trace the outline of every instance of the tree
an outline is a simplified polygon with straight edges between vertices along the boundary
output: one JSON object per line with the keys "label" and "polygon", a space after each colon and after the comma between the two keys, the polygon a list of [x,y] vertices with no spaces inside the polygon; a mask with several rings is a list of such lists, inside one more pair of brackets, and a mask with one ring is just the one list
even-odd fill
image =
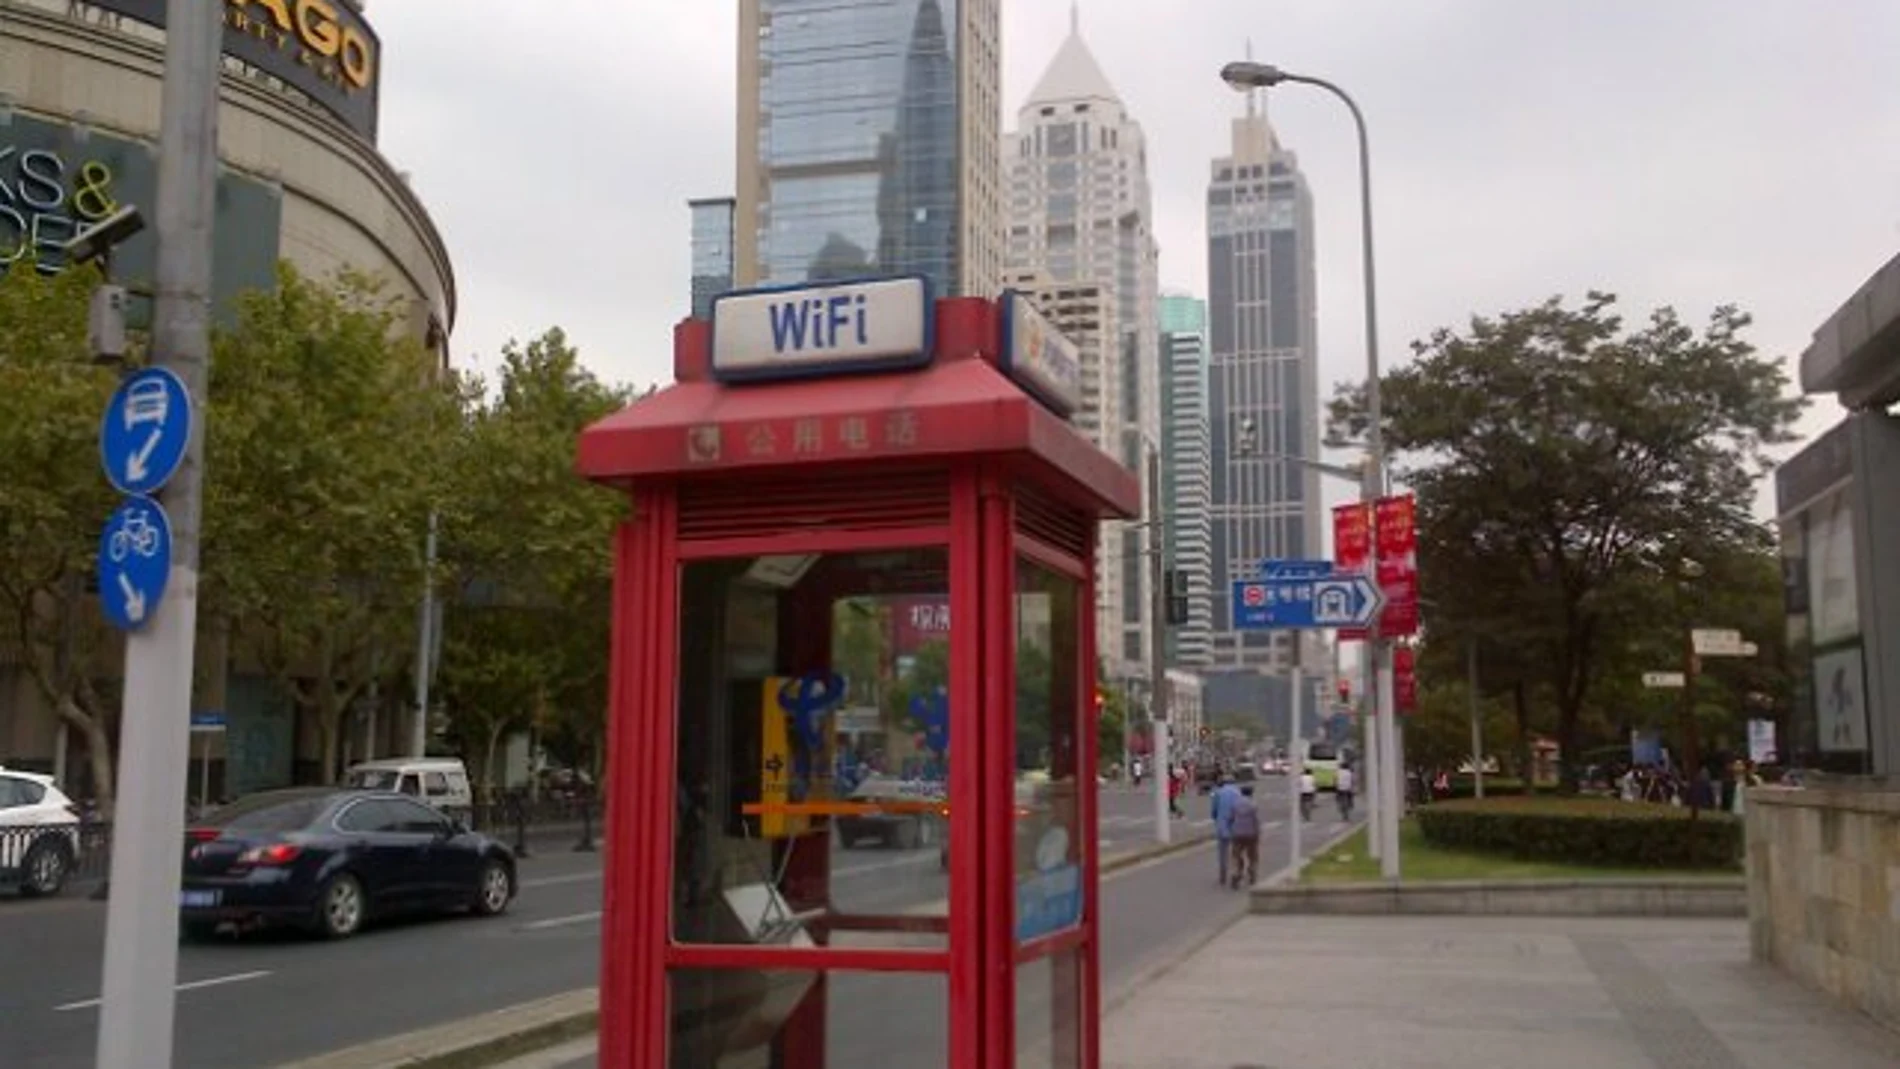
{"label": "tree", "polygon": [[[1476,317],[1462,334],[1444,328],[1414,346],[1415,361],[1383,379],[1386,441],[1406,462],[1399,474],[1419,495],[1420,563],[1440,620],[1454,630],[1506,636],[1509,650],[1527,670],[1513,688],[1542,684],[1555,706],[1566,786],[1574,783],[1580,719],[1608,655],[1648,610],[1658,582],[1677,556],[1706,556],[1761,543],[1766,535],[1751,517],[1755,480],[1768,468],[1767,447],[1786,442],[1803,402],[1783,396],[1787,383],[1779,361],[1760,356],[1743,335],[1750,318],[1733,307],[1717,308],[1699,334],[1664,307],[1638,329],[1626,329],[1611,295],[1593,292],[1574,309],[1558,299],[1493,318]],[[1364,428],[1363,394],[1343,388],[1333,404],[1335,431]]]}
{"label": "tree", "polygon": [[116,381],[112,371],[92,364],[85,334],[91,273],[77,270],[48,278],[30,269],[0,273],[0,639],[11,645],[39,693],[66,724],[84,734],[93,790],[105,812],[112,811],[118,694],[99,681],[118,677],[123,644],[104,627],[95,598],[88,590],[100,528],[112,508],[113,493],[100,472],[98,454],[99,421]]}
{"label": "tree", "polygon": [[582,429],[626,405],[629,392],[603,383],[581,365],[578,353],[557,327],[524,344],[506,344],[493,397],[475,385],[465,396],[466,414],[452,449],[454,463],[441,519],[443,568],[453,614],[445,627],[441,695],[451,730],[485,782],[499,741],[513,731],[533,728],[546,747],[574,765],[599,752],[607,699],[614,529],[626,510],[623,496],[580,480],[573,473],[574,450]]}
{"label": "tree", "polygon": [[343,718],[372,681],[389,675],[411,648],[424,575],[422,553],[427,515],[441,506],[459,400],[459,381],[440,374],[433,358],[403,326],[402,309],[368,276],[346,272],[319,284],[284,266],[274,290],[241,297],[237,327],[218,336],[211,374],[204,554],[206,613],[242,621],[241,637],[291,698],[318,723],[321,777],[334,780]]}

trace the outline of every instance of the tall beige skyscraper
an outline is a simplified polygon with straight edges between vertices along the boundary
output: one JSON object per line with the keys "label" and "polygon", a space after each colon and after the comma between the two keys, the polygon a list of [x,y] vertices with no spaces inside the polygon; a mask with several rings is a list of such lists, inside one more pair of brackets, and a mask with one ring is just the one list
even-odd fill
{"label": "tall beige skyscraper", "polygon": [[[1144,135],[1087,46],[1072,8],[1071,29],[1018,114],[1017,129],[1002,139],[1008,178],[1007,274],[1055,291],[1056,303],[1074,303],[1067,294],[1096,290],[1113,305],[1113,335],[1084,348],[1084,408],[1076,419],[1108,452],[1145,477],[1145,452],[1161,440],[1157,257]],[[1103,659],[1112,675],[1145,677],[1150,598],[1142,527],[1114,524],[1103,531],[1098,589],[1098,631]]]}
{"label": "tall beige skyscraper", "polygon": [[734,282],[739,286],[914,273],[927,277],[936,295],[996,296],[1002,275],[1000,159],[1000,0],[740,0]]}

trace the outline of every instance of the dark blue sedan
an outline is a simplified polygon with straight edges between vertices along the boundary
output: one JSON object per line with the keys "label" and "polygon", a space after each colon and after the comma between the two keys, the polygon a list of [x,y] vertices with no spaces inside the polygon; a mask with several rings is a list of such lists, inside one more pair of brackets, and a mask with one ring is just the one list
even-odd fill
{"label": "dark blue sedan", "polygon": [[296,926],[335,940],[355,934],[369,919],[399,914],[466,911],[482,917],[504,913],[517,893],[516,859],[506,845],[467,829],[433,808],[395,793],[329,788],[299,788],[259,793],[212,812],[187,831],[181,893],[181,933],[188,938],[207,938],[228,922],[245,928],[277,923]]}

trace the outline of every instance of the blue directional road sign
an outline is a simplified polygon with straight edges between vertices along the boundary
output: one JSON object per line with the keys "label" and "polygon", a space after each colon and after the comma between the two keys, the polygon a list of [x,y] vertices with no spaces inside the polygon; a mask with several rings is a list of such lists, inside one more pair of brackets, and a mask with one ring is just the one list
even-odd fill
{"label": "blue directional road sign", "polygon": [[115,392],[107,408],[100,430],[101,457],[106,477],[115,488],[128,495],[153,495],[169,481],[183,460],[191,429],[192,412],[190,396],[183,380],[165,368],[147,368],[126,378]]}
{"label": "blue directional road sign", "polygon": [[1336,566],[1331,560],[1279,559],[1269,559],[1262,562],[1260,566],[1261,577],[1268,580],[1289,579],[1313,579],[1324,578],[1332,575]]}
{"label": "blue directional road sign", "polygon": [[1368,625],[1376,616],[1383,602],[1376,585],[1363,575],[1349,573],[1236,581],[1233,585],[1232,617],[1237,630],[1358,628]]}
{"label": "blue directional road sign", "polygon": [[97,562],[98,579],[102,610],[110,623],[129,632],[141,628],[155,612],[167,585],[172,555],[172,534],[167,515],[155,500],[135,497],[124,501],[108,519],[101,537]]}

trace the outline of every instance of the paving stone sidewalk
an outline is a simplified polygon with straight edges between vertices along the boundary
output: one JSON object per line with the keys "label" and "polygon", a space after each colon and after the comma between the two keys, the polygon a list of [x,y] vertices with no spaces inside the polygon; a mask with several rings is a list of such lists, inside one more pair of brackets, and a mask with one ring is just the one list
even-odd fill
{"label": "paving stone sidewalk", "polygon": [[1253,916],[1243,920],[1129,1000],[1103,1022],[1103,1069],[1776,1069],[1893,1069],[1900,1064],[1900,1036],[1748,959],[1746,926],[1738,920]]}

